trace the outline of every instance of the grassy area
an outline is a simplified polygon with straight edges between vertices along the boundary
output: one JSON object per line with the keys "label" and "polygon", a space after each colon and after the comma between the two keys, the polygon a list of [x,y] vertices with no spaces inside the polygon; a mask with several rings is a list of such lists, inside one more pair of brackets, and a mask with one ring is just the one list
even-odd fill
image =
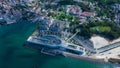
{"label": "grassy area", "polygon": [[71,16],[73,15],[63,13],[59,14],[50,13],[49,17],[50,16],[52,16],[52,17],[57,19],[60,20],[65,20],[66,19],[70,22],[72,22],[73,18],[74,20],[74,16]]}
{"label": "grassy area", "polygon": [[107,26],[94,26],[96,27],[92,27],[91,26],[90,31],[95,32],[103,33],[104,32],[110,32],[111,31],[111,27]]}

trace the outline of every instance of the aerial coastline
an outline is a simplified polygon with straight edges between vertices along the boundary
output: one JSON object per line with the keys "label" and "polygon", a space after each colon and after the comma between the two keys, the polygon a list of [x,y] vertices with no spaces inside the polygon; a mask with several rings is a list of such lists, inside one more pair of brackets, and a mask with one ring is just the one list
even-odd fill
{"label": "aerial coastline", "polygon": [[24,46],[33,48],[38,50],[45,54],[54,55],[52,56],[58,55],[62,55],[66,57],[70,57],[83,60],[82,59],[90,61],[107,62],[120,64],[120,29],[120,3],[117,1],[107,1],[109,0],[104,1],[103,0],[104,4],[101,4],[102,1],[96,0],[98,1],[80,0],[70,0],[72,1],[66,0],[52,0],[48,1],[32,0],[26,1],[28,0],[22,1],[15,1],[11,0],[7,1],[0,0],[0,8],[3,10],[0,10],[0,26],[5,25],[12,24],[22,20],[26,20],[38,24],[38,27],[33,33],[26,41],[24,44]]}
{"label": "aerial coastline", "polygon": [[[107,40],[105,41],[102,40],[105,38],[95,36],[93,37],[97,37],[92,41],[89,39],[85,39],[87,40],[82,39],[82,37],[78,37],[76,33],[72,35],[71,34],[66,32],[68,29],[64,30],[62,29],[67,28],[65,27],[69,25],[68,24],[64,22],[60,21],[56,23],[55,24],[56,20],[53,21],[48,21],[52,24],[51,25],[47,24],[48,23],[44,24],[42,22],[40,23],[38,28],[37,29],[28,39],[26,43],[30,43],[24,46],[31,47],[32,47],[39,50],[39,47],[44,46],[40,51],[45,54],[54,55],[60,54],[66,57],[70,57],[82,60],[85,60],[97,62],[110,62],[109,60],[113,58],[114,59],[120,59],[118,56],[119,54],[119,49],[120,51],[119,46],[120,43],[118,38],[117,42],[115,39],[114,41],[110,43],[110,42],[106,44],[105,42],[109,42]],[[58,39],[61,39],[61,41],[64,41],[64,44],[61,43],[57,44],[58,43],[55,44],[55,40],[57,42],[59,41],[59,40],[57,41],[57,38],[56,40],[54,39],[58,37],[60,38]],[[46,51],[46,47],[48,48],[47,50]],[[65,43],[69,43],[69,45],[67,44]],[[70,49],[69,51],[66,49]],[[96,45],[98,44],[100,44],[100,45]],[[48,50],[49,48],[50,48],[50,50]],[[117,51],[116,52],[116,53],[113,52]],[[95,42],[96,44],[93,43]],[[99,43],[104,43],[102,44]],[[92,47],[89,46],[91,45]],[[53,36],[54,38],[52,38]],[[101,40],[99,39],[101,38]],[[46,40],[48,39],[48,41]],[[53,39],[54,41],[52,41]],[[79,51],[80,49],[80,53]],[[115,63],[117,63],[116,61]],[[48,38],[47,37],[48,35]],[[32,45],[29,45],[30,44]],[[91,48],[88,48],[89,47]],[[46,52],[43,52],[44,51]],[[82,52],[84,53],[81,53]]]}

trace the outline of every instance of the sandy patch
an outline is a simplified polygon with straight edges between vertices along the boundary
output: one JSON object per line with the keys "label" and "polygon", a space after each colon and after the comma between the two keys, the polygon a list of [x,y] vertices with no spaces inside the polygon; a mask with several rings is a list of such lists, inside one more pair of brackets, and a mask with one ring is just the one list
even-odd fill
{"label": "sandy patch", "polygon": [[94,36],[93,38],[92,36],[90,40],[94,43],[93,44],[95,49],[97,49],[105,46],[109,44],[109,43],[105,38],[98,36]]}

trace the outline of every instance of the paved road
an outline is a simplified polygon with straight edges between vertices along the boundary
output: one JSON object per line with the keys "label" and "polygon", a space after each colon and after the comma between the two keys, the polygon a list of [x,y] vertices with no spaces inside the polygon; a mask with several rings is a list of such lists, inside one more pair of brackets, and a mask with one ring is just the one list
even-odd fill
{"label": "paved road", "polygon": [[111,44],[107,46],[103,47],[99,49],[98,48],[98,52],[103,52],[117,47],[120,47],[120,42],[116,42],[118,43]]}
{"label": "paved road", "polygon": [[86,49],[91,52],[95,52],[94,53],[98,52],[102,52],[115,48],[120,46],[120,42],[119,42],[112,44],[109,45],[101,48],[96,51],[97,50],[92,47],[94,45],[84,40],[77,38],[79,37],[74,37],[75,40],[79,42],[77,43],[79,43]]}

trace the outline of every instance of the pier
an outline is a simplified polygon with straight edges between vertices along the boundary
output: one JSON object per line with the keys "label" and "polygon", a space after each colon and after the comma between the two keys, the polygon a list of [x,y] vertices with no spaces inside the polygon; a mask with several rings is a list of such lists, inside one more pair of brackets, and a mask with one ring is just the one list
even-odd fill
{"label": "pier", "polygon": [[93,62],[96,62],[105,63],[105,60],[103,59],[99,59],[91,58],[87,57],[74,54],[65,52],[62,54],[66,57],[69,57],[77,59],[82,60]]}

